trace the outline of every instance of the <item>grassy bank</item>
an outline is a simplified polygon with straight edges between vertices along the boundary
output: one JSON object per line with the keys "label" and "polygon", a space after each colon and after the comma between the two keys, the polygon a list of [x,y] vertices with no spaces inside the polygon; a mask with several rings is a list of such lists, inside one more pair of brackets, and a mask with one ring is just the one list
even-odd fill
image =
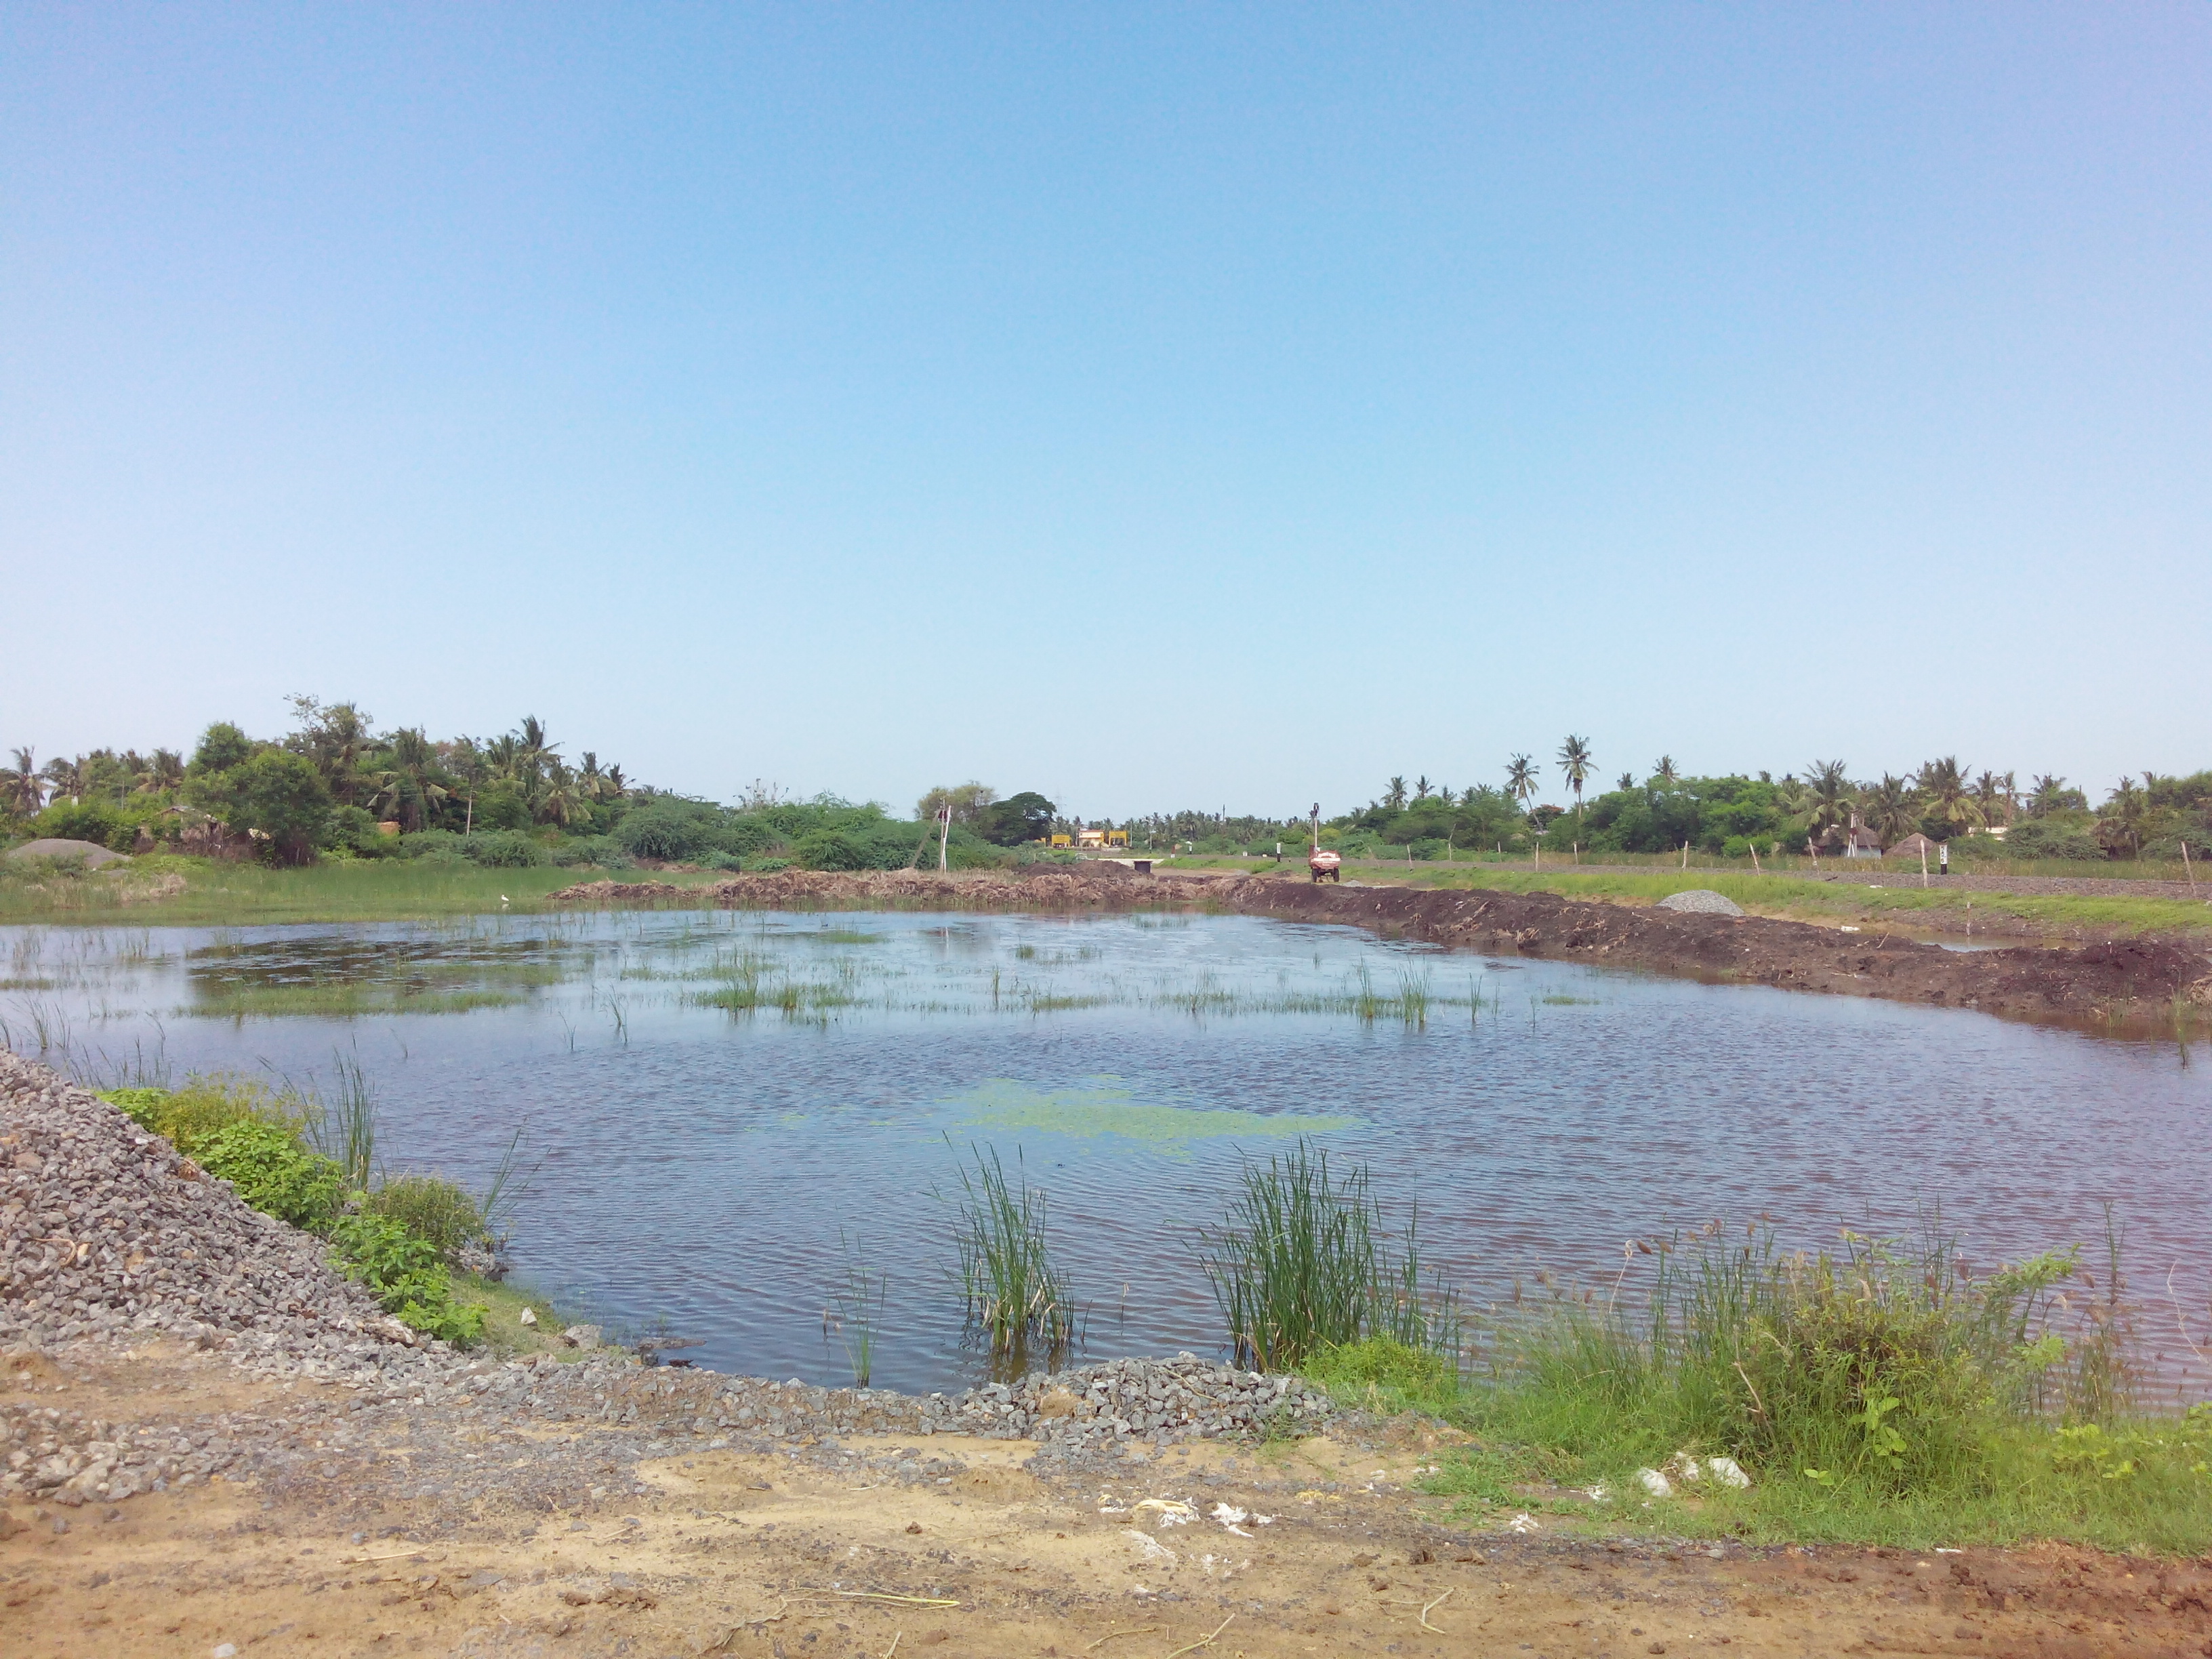
{"label": "grassy bank", "polygon": [[[2212,936],[2212,902],[2153,895],[2098,894],[2020,895],[1921,885],[1917,874],[1897,873],[1895,886],[1867,887],[1777,873],[1756,873],[1739,865],[1715,870],[1531,868],[1525,860],[1516,864],[1436,862],[1347,866],[1351,878],[1364,882],[1449,890],[1486,890],[1516,893],[1540,892],[1601,902],[1647,904],[1686,890],[1719,891],[1753,915],[1827,925],[1882,926],[1905,934],[1990,934],[2000,938],[2073,941],[2142,936]],[[1176,862],[1177,868],[1255,869],[1252,860],[1186,859]],[[1257,872],[1270,871],[1273,861],[1260,861]],[[1304,879],[1300,869],[1282,878]]]}
{"label": "grassy bank", "polygon": [[1619,1529],[1764,1541],[1834,1542],[1932,1548],[2059,1539],[2122,1552],[2185,1556],[2212,1549],[2212,1403],[2162,1414],[2141,1407],[2136,1318],[2112,1262],[2085,1269],[2077,1250],[2052,1252],[1972,1280],[1946,1240],[1905,1245],[1846,1236],[1836,1254],[1781,1256],[1756,1231],[1730,1238],[1717,1226],[1656,1246],[1656,1285],[1624,1304],[1619,1285],[1492,1322],[1480,1365],[1463,1372],[1449,1355],[1374,1339],[1322,1349],[1303,1369],[1341,1403],[1381,1413],[1424,1412],[1469,1431],[1472,1443],[1443,1455],[1428,1486],[1466,1518],[1583,1534]]}
{"label": "grassy bank", "polygon": [[1788,876],[1731,872],[1534,872],[1495,868],[1460,872],[1421,884],[1452,888],[1480,888],[1514,892],[1546,891],[1574,897],[1649,903],[1684,890],[1700,889],[1721,892],[1753,914],[1821,922],[1887,923],[1901,929],[1955,933],[1967,917],[1990,917],[2000,933],[2008,920],[2039,937],[2069,939],[2212,933],[2212,904],[2172,897],[2094,895],[2025,895],[1961,891],[1917,884],[1872,888],[1817,882]]}
{"label": "grassy bank", "polygon": [[[161,857],[113,868],[113,873],[25,872],[0,865],[0,924],[234,925],[395,921],[544,909],[548,894],[604,872],[544,867],[501,869],[425,860],[331,860],[299,867],[270,867],[234,862]],[[710,874],[665,874],[650,878],[682,884],[704,884],[717,878]]]}

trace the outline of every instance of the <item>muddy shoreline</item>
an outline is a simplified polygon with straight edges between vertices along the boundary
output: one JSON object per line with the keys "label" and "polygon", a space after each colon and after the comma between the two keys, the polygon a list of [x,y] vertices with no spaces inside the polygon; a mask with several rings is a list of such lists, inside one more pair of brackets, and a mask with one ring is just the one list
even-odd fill
{"label": "muddy shoreline", "polygon": [[2212,1015],[2212,957],[2196,946],[2157,939],[2120,939],[2073,946],[2032,945],[1957,952],[1869,926],[1859,930],[1755,916],[1728,917],[1530,893],[1326,884],[1271,875],[1137,874],[1117,864],[1016,874],[791,871],[730,877],[700,888],[651,881],[584,883],[550,896],[559,904],[702,902],[737,908],[888,908],[1024,911],[1126,910],[1189,908],[1365,927],[1382,933],[1501,956],[1586,963],[1724,982],[1911,1002],[2094,1030],[2164,1029]]}

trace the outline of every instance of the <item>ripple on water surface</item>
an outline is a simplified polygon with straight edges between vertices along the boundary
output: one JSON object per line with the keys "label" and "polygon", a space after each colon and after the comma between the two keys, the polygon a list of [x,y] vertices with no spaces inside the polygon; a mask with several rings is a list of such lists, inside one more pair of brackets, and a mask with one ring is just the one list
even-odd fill
{"label": "ripple on water surface", "polygon": [[1241,1167],[1310,1136],[1340,1158],[1368,1160],[1395,1212],[1418,1200],[1425,1254],[1483,1300],[1540,1267],[1587,1276],[1619,1266],[1624,1240],[1713,1217],[1775,1216],[1788,1243],[1824,1243],[1844,1224],[1900,1231],[1932,1203],[1980,1261],[2098,1237],[2105,1199],[2120,1204],[2139,1281],[2177,1262],[2198,1307],[2212,1245],[2207,1068],[2175,1045],[2112,1042],[1950,1012],[1481,958],[1329,929],[1237,917],[820,916],[654,913],[231,930],[8,930],[7,1038],[69,1049],[81,1072],[146,1064],[328,1076],[337,1053],[360,1061],[379,1091],[386,1164],[487,1177],[520,1123],[536,1174],[516,1226],[519,1276],[638,1334],[659,1325],[706,1339],[702,1363],[757,1373],[843,1380],[836,1294],[851,1267],[889,1277],[874,1380],[902,1388],[947,1388],[977,1374],[952,1294],[947,1200],[969,1147],[989,1146],[1048,1195],[1050,1236],[1088,1312],[1088,1352],[1214,1350],[1222,1334],[1194,1253],[1195,1229],[1218,1221]]}

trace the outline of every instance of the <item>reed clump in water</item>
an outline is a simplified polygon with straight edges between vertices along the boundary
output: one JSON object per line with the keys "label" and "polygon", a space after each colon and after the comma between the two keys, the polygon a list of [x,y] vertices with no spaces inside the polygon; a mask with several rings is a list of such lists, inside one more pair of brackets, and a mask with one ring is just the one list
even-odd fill
{"label": "reed clump in water", "polygon": [[[883,1320],[888,1296],[889,1274],[872,1268],[860,1241],[840,1231],[843,1265],[842,1283],[831,1294],[837,1310],[834,1322],[844,1347],[855,1388],[867,1388],[871,1382],[873,1349]],[[825,1310],[825,1333],[833,1321]]]}
{"label": "reed clump in water", "polygon": [[1443,1351],[1456,1340],[1455,1297],[1439,1285],[1423,1295],[1415,1213],[1395,1241],[1387,1231],[1367,1165],[1357,1164],[1340,1177],[1332,1176],[1326,1152],[1302,1139],[1289,1152],[1272,1157],[1264,1166],[1248,1164],[1223,1226],[1200,1231],[1202,1263],[1228,1325],[1238,1365],[1268,1370],[1291,1370],[1327,1349],[1380,1337],[1415,1351]]}
{"label": "reed clump in water", "polygon": [[1062,1272],[1051,1256],[1045,1233],[1047,1194],[1028,1184],[1019,1168],[1010,1181],[995,1148],[972,1150],[973,1166],[963,1164],[959,1170],[963,1196],[957,1206],[955,1231],[958,1275],[969,1319],[988,1339],[994,1358],[1009,1369],[1024,1369],[1033,1352],[1056,1369],[1073,1346],[1076,1335],[1077,1311]]}

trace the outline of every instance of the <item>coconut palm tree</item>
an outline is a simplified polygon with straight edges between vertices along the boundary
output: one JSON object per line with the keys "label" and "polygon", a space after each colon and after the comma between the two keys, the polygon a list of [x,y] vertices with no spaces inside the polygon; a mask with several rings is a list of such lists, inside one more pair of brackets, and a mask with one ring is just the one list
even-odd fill
{"label": "coconut palm tree", "polygon": [[1845,762],[1815,760],[1806,770],[1805,786],[1811,811],[1810,831],[1816,839],[1830,830],[1845,825],[1855,802]]}
{"label": "coconut palm tree", "polygon": [[575,772],[555,756],[546,763],[544,787],[535,808],[538,820],[567,825],[586,810],[586,800],[579,787]]}
{"label": "coconut palm tree", "polygon": [[14,765],[0,771],[0,799],[16,812],[27,816],[40,811],[45,801],[46,788],[38,772],[33,748],[25,747],[12,750]]}
{"label": "coconut palm tree", "polygon": [[1416,780],[1414,798],[1417,801],[1425,799],[1431,792],[1434,787],[1425,774]]}
{"label": "coconut palm tree", "polygon": [[184,762],[179,752],[158,747],[150,757],[142,762],[136,772],[136,787],[141,793],[157,793],[180,787],[184,778]]}
{"label": "coconut palm tree", "polygon": [[1676,764],[1670,755],[1663,755],[1654,763],[1653,776],[1663,786],[1671,786],[1677,781],[1678,774]]}
{"label": "coconut palm tree", "polygon": [[555,759],[559,745],[548,743],[546,729],[540,720],[535,715],[524,717],[520,735],[518,761],[520,768],[517,781],[524,784],[526,792],[534,795],[549,764]]}
{"label": "coconut palm tree", "polygon": [[1885,773],[1880,781],[1862,791],[1861,802],[1868,824],[1887,846],[1911,833],[1917,817],[1917,798],[1908,781]]}
{"label": "coconut palm tree", "polygon": [[2005,805],[2005,789],[2003,781],[1992,771],[1984,769],[1976,780],[1972,787],[1973,801],[1983,824],[1987,826],[2002,816]]}
{"label": "coconut palm tree", "polygon": [[2053,775],[2039,775],[2033,779],[2027,806],[2029,816],[2036,818],[2062,809],[2067,787],[2064,777]]}
{"label": "coconut palm tree", "polygon": [[1622,792],[1632,791],[1638,787],[1632,773],[1625,772],[1618,777],[1616,789]]}
{"label": "coconut palm tree", "polygon": [[1960,763],[1954,757],[1925,762],[1914,779],[1915,787],[1925,799],[1928,809],[1925,816],[1936,819],[1947,834],[1977,826],[1983,820]]}
{"label": "coconut palm tree", "polygon": [[49,762],[45,769],[44,775],[51,785],[52,795],[68,794],[74,804],[85,792],[84,757],[73,761],[58,758]]}
{"label": "coconut palm tree", "polygon": [[1592,755],[1586,738],[1571,734],[1565,739],[1559,753],[1559,763],[1576,798],[1578,822],[1581,815],[1583,793],[1592,766]]}
{"label": "coconut palm tree", "polygon": [[391,768],[376,775],[377,790],[373,810],[398,817],[405,830],[417,832],[423,827],[428,809],[447,799],[449,791],[432,776],[436,766],[434,753],[422,728],[403,728],[391,735]]}
{"label": "coconut palm tree", "polygon": [[1510,757],[1508,771],[1507,792],[1524,807],[1537,789],[1537,773],[1529,756],[1523,754],[1516,754]]}
{"label": "coconut palm tree", "polygon": [[2131,856],[2139,854],[2144,825],[2149,813],[2149,800],[2146,792],[2128,777],[2123,777],[2101,810],[2096,826],[2097,837],[2109,848],[2124,847]]}
{"label": "coconut palm tree", "polygon": [[1407,803],[1407,789],[1406,781],[1401,775],[1390,779],[1384,799],[1384,805],[1393,811],[1403,811]]}

